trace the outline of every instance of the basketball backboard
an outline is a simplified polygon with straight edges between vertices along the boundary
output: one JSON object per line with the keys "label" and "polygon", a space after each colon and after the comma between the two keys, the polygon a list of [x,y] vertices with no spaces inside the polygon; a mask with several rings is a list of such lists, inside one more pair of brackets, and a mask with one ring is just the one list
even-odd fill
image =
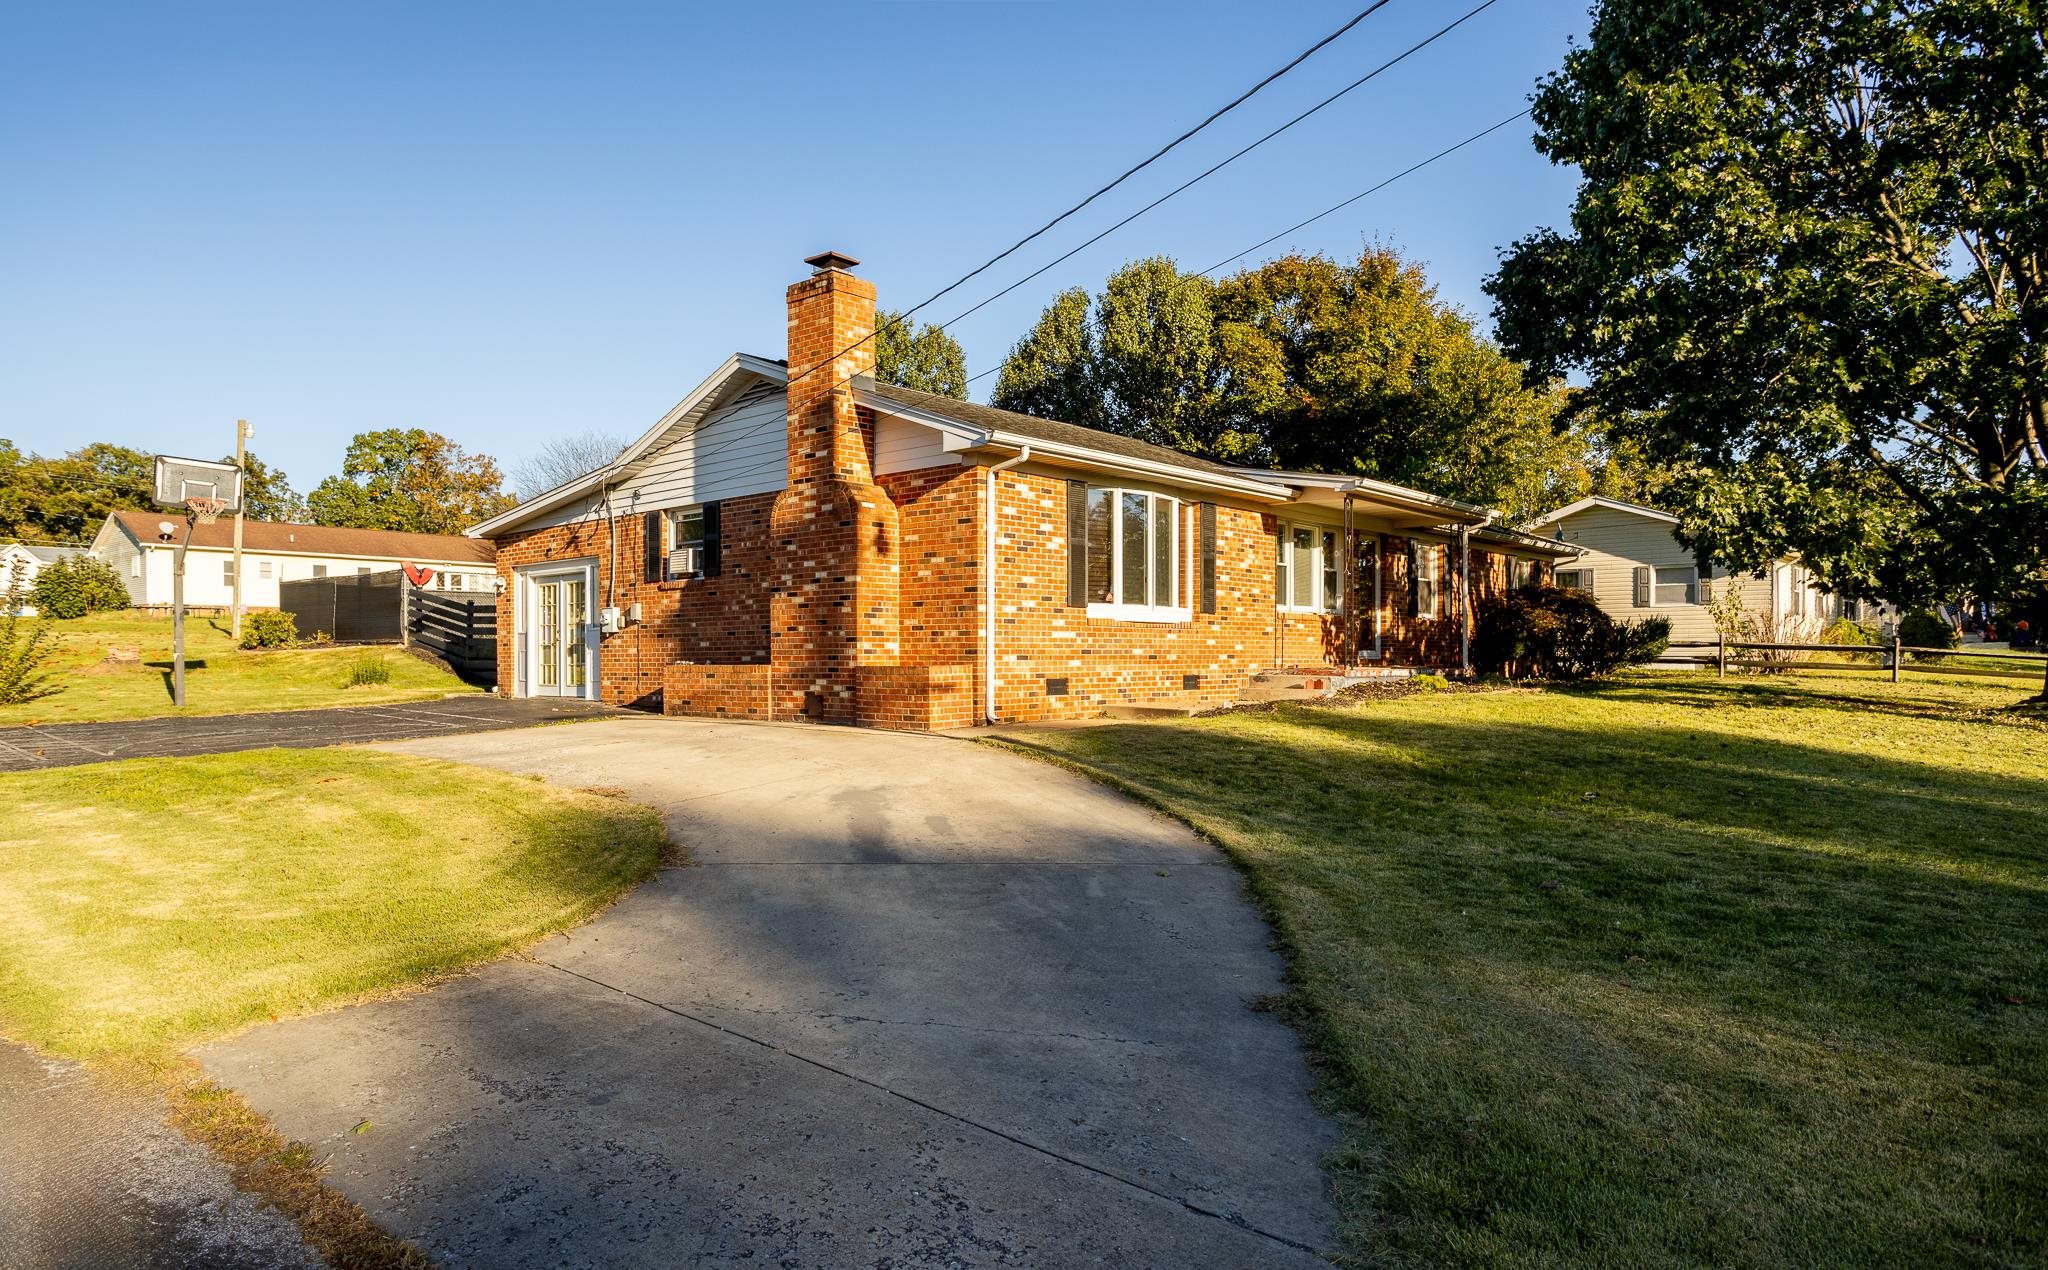
{"label": "basketball backboard", "polygon": [[219,499],[225,502],[224,512],[238,511],[241,500],[242,472],[233,464],[160,455],[155,458],[155,499],[162,504],[183,508],[190,499]]}

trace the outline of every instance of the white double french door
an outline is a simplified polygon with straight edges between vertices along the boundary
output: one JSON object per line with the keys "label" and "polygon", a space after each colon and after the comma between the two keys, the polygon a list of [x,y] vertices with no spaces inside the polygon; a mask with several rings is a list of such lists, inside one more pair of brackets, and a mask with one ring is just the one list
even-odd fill
{"label": "white double french door", "polygon": [[524,627],[522,635],[526,666],[523,678],[526,695],[595,698],[597,635],[591,605],[595,584],[593,565],[579,565],[566,568],[535,569],[521,574],[525,597],[521,608]]}

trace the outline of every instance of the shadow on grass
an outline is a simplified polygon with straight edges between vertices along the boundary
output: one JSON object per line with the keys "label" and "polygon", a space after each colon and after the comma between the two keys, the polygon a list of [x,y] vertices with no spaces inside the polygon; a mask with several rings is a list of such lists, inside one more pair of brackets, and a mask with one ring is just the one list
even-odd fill
{"label": "shadow on grass", "polygon": [[[1276,711],[1181,724],[1112,726],[1050,736],[1036,749],[1081,760],[1156,796],[1232,846],[1274,915],[1315,1015],[1308,1034],[1343,1082],[1333,1095],[1372,1120],[1385,1162],[1368,1157],[1368,1239],[1423,1260],[1810,1264],[1842,1258],[1920,1264],[2021,1259],[2047,1236],[2048,1112],[2048,1024],[2038,1006],[2048,971],[2048,775],[1975,770],[1965,735],[1945,763],[1927,733],[1910,734],[1929,757],[1847,750],[1796,739],[1846,710],[1914,717],[1932,698],[1885,703],[1712,686],[1624,684],[1557,694],[1564,700]],[[1606,701],[1718,710],[1806,707],[1775,736],[1687,723],[1682,712],[1599,711]],[[2032,733],[1983,728],[1987,749]]]}

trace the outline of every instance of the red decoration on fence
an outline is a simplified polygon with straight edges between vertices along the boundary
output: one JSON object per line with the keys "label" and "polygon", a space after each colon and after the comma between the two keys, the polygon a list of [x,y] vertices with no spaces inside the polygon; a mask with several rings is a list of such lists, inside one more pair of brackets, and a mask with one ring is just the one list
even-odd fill
{"label": "red decoration on fence", "polygon": [[413,586],[423,588],[428,586],[435,576],[435,571],[432,567],[418,566],[406,561],[403,565],[404,573]]}

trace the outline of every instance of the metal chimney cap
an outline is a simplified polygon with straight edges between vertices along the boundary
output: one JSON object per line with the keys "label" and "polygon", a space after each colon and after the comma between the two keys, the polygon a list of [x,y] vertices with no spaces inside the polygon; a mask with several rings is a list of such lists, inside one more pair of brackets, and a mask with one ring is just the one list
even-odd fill
{"label": "metal chimney cap", "polygon": [[860,263],[858,259],[833,251],[828,251],[806,258],[804,263],[812,266],[819,272],[830,270],[840,270],[849,271]]}

